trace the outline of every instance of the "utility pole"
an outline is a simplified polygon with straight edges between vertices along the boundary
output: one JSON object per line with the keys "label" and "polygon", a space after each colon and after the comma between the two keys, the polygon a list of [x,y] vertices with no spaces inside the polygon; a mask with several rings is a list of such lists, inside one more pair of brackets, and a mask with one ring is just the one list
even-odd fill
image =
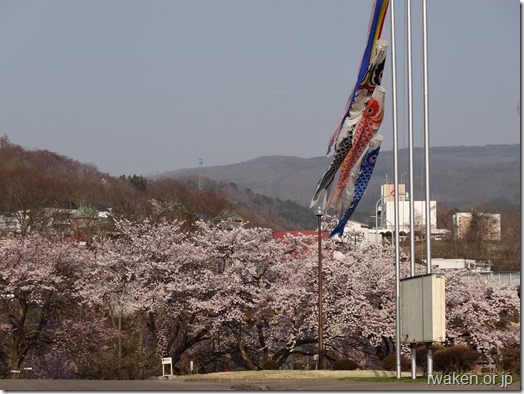
{"label": "utility pole", "polygon": [[319,208],[316,213],[318,220],[318,369],[321,370],[323,369],[323,307],[322,303],[323,295],[323,288],[322,265],[322,239],[321,228],[322,210],[323,209]]}

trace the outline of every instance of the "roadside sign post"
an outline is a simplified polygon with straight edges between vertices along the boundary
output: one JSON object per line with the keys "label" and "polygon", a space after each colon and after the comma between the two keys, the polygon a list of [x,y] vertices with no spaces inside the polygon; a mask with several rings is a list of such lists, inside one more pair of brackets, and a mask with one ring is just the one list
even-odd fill
{"label": "roadside sign post", "polygon": [[[170,357],[166,357],[162,358],[162,372],[163,376],[171,376],[173,375],[172,358]],[[170,370],[169,371],[169,373],[166,373],[166,369]]]}

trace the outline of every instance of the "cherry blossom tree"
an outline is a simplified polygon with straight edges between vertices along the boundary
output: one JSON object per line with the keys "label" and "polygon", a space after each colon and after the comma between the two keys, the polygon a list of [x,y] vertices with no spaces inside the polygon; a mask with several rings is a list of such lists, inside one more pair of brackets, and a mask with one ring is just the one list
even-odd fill
{"label": "cherry blossom tree", "polygon": [[[357,245],[326,240],[323,244],[323,277],[324,341],[326,348],[341,357],[352,354],[363,367],[375,367],[379,365],[379,360],[395,350],[395,261],[393,248],[362,243]],[[514,288],[486,280],[465,271],[449,270],[445,272],[446,279],[446,307],[448,344],[466,343],[485,354],[498,354],[503,347],[511,347],[519,343],[520,316],[518,295]],[[317,276],[318,259],[317,248],[310,243],[308,247],[302,247],[300,255],[289,261],[282,260],[280,282],[272,293],[270,308],[275,312],[270,322],[272,352],[283,360],[292,352],[304,352],[304,345],[311,345],[306,353],[317,350],[318,333]],[[401,254],[401,279],[408,276],[408,256]],[[408,352],[408,347],[403,345],[402,352]]]}
{"label": "cherry blossom tree", "polygon": [[[139,335],[139,351],[143,360],[163,356],[165,351],[162,347],[163,329],[158,323],[159,316],[170,316],[169,312],[162,308],[169,299],[165,288],[183,286],[185,277],[174,272],[176,261],[183,259],[186,253],[184,239],[187,235],[182,232],[180,222],[154,221],[133,222],[123,219],[115,222],[116,235],[103,237],[93,241],[97,261],[96,276],[102,279],[98,294],[115,328],[120,332],[117,347],[119,365],[121,361],[122,338],[127,336],[122,332],[121,322],[123,318],[133,318],[135,323],[126,338],[130,340],[133,335]],[[147,362],[141,366],[146,367]]]}
{"label": "cherry blossom tree", "polygon": [[[326,348],[340,354],[341,348],[353,341],[353,347],[364,348],[371,353],[385,341],[390,344],[394,337],[395,308],[394,299],[394,255],[392,249],[371,245],[360,247],[327,240],[323,244],[323,323],[324,341]],[[300,253],[293,259],[283,262],[281,281],[275,288],[272,297],[271,308],[276,312],[271,322],[271,328],[274,348],[286,344],[275,350],[281,362],[290,354],[294,352],[310,354],[317,352],[318,332],[318,249],[306,236],[293,240],[300,243]],[[305,351],[305,345],[315,345]]]}
{"label": "cherry blossom tree", "polygon": [[[28,358],[43,365],[44,360],[69,366],[61,373],[87,378],[146,377],[160,373],[160,356],[171,355],[178,371],[187,370],[187,360],[223,368],[261,369],[269,358],[283,364],[290,354],[312,355],[318,351],[318,251],[315,237],[289,236],[283,242],[274,240],[270,229],[200,222],[188,227],[182,221],[162,217],[162,204],[153,202],[151,219],[140,221],[116,220],[114,233],[97,236],[86,248],[65,240],[30,236],[0,246],[0,346],[12,369],[19,369]],[[395,253],[392,247],[356,242],[322,241],[323,273],[324,342],[329,360],[352,357],[362,368],[377,368],[381,359],[395,350]],[[460,271],[446,271],[447,344],[466,344],[488,355],[497,356],[502,348],[519,344],[520,313],[518,296],[515,289]],[[401,254],[401,278],[408,276],[408,259]]]}
{"label": "cherry blossom tree", "polygon": [[[0,248],[0,342],[6,353],[11,370],[19,370],[30,352],[56,343],[60,337],[57,333],[61,330],[73,329],[64,325],[68,318],[74,320],[79,308],[92,306],[89,290],[84,286],[88,281],[92,256],[86,249],[66,240],[60,239],[49,239],[36,235],[11,240]],[[19,377],[19,373],[12,376]]]}
{"label": "cherry blossom tree", "polygon": [[[277,359],[281,364],[292,352],[316,351],[318,325],[317,284],[318,251],[312,237],[289,237],[285,243],[275,243],[267,229],[213,226],[200,221],[192,234],[182,232],[180,222],[139,223],[121,222],[118,227],[121,236],[105,250],[126,270],[111,268],[117,273],[107,292],[127,286],[125,304],[145,312],[147,326],[155,338],[155,355],[170,354],[178,361],[189,355],[200,358],[229,354],[236,362],[252,369],[259,369],[267,358]],[[355,354],[362,366],[377,366],[380,359],[395,350],[395,273],[393,248],[361,243],[342,243],[329,240],[323,242],[324,330],[326,347],[335,355]],[[448,337],[451,343],[459,343],[468,332],[469,344],[484,352],[518,343],[518,324],[520,319],[516,292],[494,283],[489,285],[472,279],[465,272],[448,272],[447,290]],[[408,276],[407,256],[401,255],[401,278]],[[495,330],[486,331],[485,325],[478,323],[487,320]],[[463,315],[465,309],[472,311],[467,320]],[[491,335],[490,342],[484,339]]]}
{"label": "cherry blossom tree", "polygon": [[501,352],[504,347],[514,347],[520,345],[520,300],[515,288],[495,281],[489,280],[479,274],[472,274],[464,270],[449,270],[445,271],[446,279],[446,296],[447,342],[453,345],[466,344],[483,353],[496,359],[501,356]]}
{"label": "cherry blossom tree", "polygon": [[[269,282],[270,268],[279,255],[279,248],[274,242],[268,229],[236,227],[212,226],[203,222],[197,222],[195,231],[188,233],[182,230],[182,223],[177,221],[162,221],[135,223],[123,220],[116,223],[118,237],[100,240],[95,246],[100,277],[107,275],[103,298],[110,304],[118,304],[117,308],[139,313],[150,335],[154,336],[155,348],[154,353],[158,357],[169,354],[177,363],[181,356],[199,342],[222,338],[222,346],[234,348],[251,368],[257,368],[247,350],[252,347],[244,343],[242,331],[254,319],[264,290]],[[149,356],[153,356],[149,347]]]}
{"label": "cherry blossom tree", "polygon": [[208,310],[213,312],[209,317],[209,333],[215,339],[221,338],[221,346],[239,355],[243,362],[251,369],[258,369],[267,358],[266,339],[264,333],[267,309],[267,293],[273,290],[272,286],[278,275],[275,269],[282,254],[282,247],[275,242],[269,229],[221,226],[211,226],[200,222],[198,235],[194,240],[199,247],[200,253],[195,264],[206,267],[210,272],[209,280],[211,293],[206,303]]}

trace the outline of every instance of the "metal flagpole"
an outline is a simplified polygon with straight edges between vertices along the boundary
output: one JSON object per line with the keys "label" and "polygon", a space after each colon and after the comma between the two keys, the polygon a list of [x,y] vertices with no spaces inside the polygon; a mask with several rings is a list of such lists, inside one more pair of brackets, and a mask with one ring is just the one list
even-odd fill
{"label": "metal flagpole", "polygon": [[422,6],[423,14],[423,78],[424,82],[423,86],[424,102],[424,135],[425,157],[425,173],[426,215],[426,236],[427,258],[427,274],[431,274],[431,266],[430,262],[431,254],[431,214],[430,216],[431,208],[429,204],[430,198],[429,148],[429,127],[428,114],[429,110],[428,99],[428,79],[427,44],[427,39],[426,0],[423,0]]}
{"label": "metal flagpole", "polygon": [[412,109],[413,105],[413,92],[412,83],[413,79],[412,74],[412,48],[411,11],[411,0],[407,0],[407,70],[408,76],[407,80],[408,84],[408,128],[409,150],[409,158],[410,184],[409,188],[410,202],[410,253],[411,257],[410,264],[410,272],[411,276],[415,276],[415,263],[414,226],[414,206],[413,202],[414,190],[414,160],[413,125],[413,113]]}
{"label": "metal flagpole", "polygon": [[[414,202],[413,198],[414,194],[414,166],[413,151],[414,147],[413,140],[413,113],[412,109],[413,105],[413,92],[412,83],[413,79],[412,74],[412,51],[411,6],[411,0],[407,0],[406,5],[407,39],[407,78],[408,100],[407,106],[408,112],[408,129],[409,151],[409,194],[411,197],[409,200],[409,215],[410,237],[410,276],[415,276],[415,248],[414,215]],[[411,367],[412,379],[416,379],[416,345],[414,342],[411,346]]]}
{"label": "metal flagpole", "polygon": [[395,31],[394,0],[391,0],[391,9],[390,14],[391,26],[391,41],[392,85],[392,104],[393,126],[393,147],[394,169],[394,186],[395,190],[394,197],[395,235],[395,247],[396,291],[396,336],[395,340],[396,354],[396,377],[400,380],[401,374],[400,316],[400,263],[399,232],[399,205],[398,180],[398,140],[397,117],[396,86],[396,74]]}
{"label": "metal flagpole", "polygon": [[[431,274],[432,267],[431,258],[431,218],[430,195],[429,148],[429,126],[428,115],[429,111],[428,98],[428,67],[427,44],[427,0],[422,0],[422,13],[423,47],[423,83],[424,105],[424,134],[425,156],[425,170],[426,226],[426,246],[427,250],[426,263],[426,270],[427,274]],[[428,375],[432,375],[433,371],[433,365],[432,344],[430,341],[427,345],[427,371]]]}

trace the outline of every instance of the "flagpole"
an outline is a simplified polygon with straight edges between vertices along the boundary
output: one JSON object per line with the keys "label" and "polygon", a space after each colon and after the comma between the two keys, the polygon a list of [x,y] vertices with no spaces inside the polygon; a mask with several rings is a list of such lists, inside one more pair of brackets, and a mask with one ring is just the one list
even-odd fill
{"label": "flagpole", "polygon": [[[396,192],[398,189],[398,140],[397,117],[397,105],[396,96],[397,92],[396,85],[396,51],[395,27],[394,0],[391,0],[390,16],[391,40],[392,85],[392,105],[393,127],[393,148],[394,170],[394,187]],[[399,192],[394,193],[395,240],[395,269],[396,287],[395,291],[396,303],[396,336],[395,340],[396,356],[396,376],[399,380],[401,376],[400,327],[400,266],[399,229]]]}
{"label": "flagpole", "polygon": [[[414,194],[414,156],[413,152],[414,148],[413,139],[413,113],[412,109],[413,105],[413,90],[412,83],[413,79],[412,72],[412,37],[411,4],[411,0],[407,0],[406,5],[407,39],[407,79],[408,101],[407,105],[408,115],[408,129],[409,151],[409,194],[411,197],[409,200],[409,217],[410,239],[410,276],[415,276],[415,253],[414,214],[414,202],[413,198]],[[412,379],[416,379],[416,343],[411,343],[411,369]]]}
{"label": "flagpole", "polygon": [[423,14],[423,77],[424,85],[423,83],[424,105],[424,135],[425,157],[425,176],[426,184],[425,182],[426,206],[426,231],[427,263],[427,274],[430,274],[432,268],[430,263],[431,255],[431,214],[430,216],[431,208],[429,204],[430,200],[429,155],[429,124],[428,115],[429,111],[428,96],[428,70],[427,47],[427,21],[426,16],[427,12],[426,5],[426,0],[423,0],[422,6]]}
{"label": "flagpole", "polygon": [[412,72],[412,41],[411,18],[411,0],[407,0],[407,70],[408,76],[407,80],[408,86],[408,129],[409,151],[409,168],[410,176],[409,195],[411,196],[409,204],[410,212],[410,275],[415,276],[415,259],[414,230],[414,206],[413,202],[414,190],[414,153],[413,130],[413,113],[412,109],[413,105],[413,90],[412,83],[413,79]]}
{"label": "flagpole", "polygon": [[[424,134],[425,156],[425,176],[426,218],[426,245],[427,251],[426,262],[426,270],[427,274],[431,274],[432,270],[431,253],[431,218],[430,195],[430,182],[429,159],[429,122],[428,118],[429,112],[428,81],[427,29],[427,0],[422,0],[422,14],[423,46],[423,83],[424,105]],[[433,374],[433,364],[432,343],[428,341],[427,352],[427,370],[428,376]]]}

